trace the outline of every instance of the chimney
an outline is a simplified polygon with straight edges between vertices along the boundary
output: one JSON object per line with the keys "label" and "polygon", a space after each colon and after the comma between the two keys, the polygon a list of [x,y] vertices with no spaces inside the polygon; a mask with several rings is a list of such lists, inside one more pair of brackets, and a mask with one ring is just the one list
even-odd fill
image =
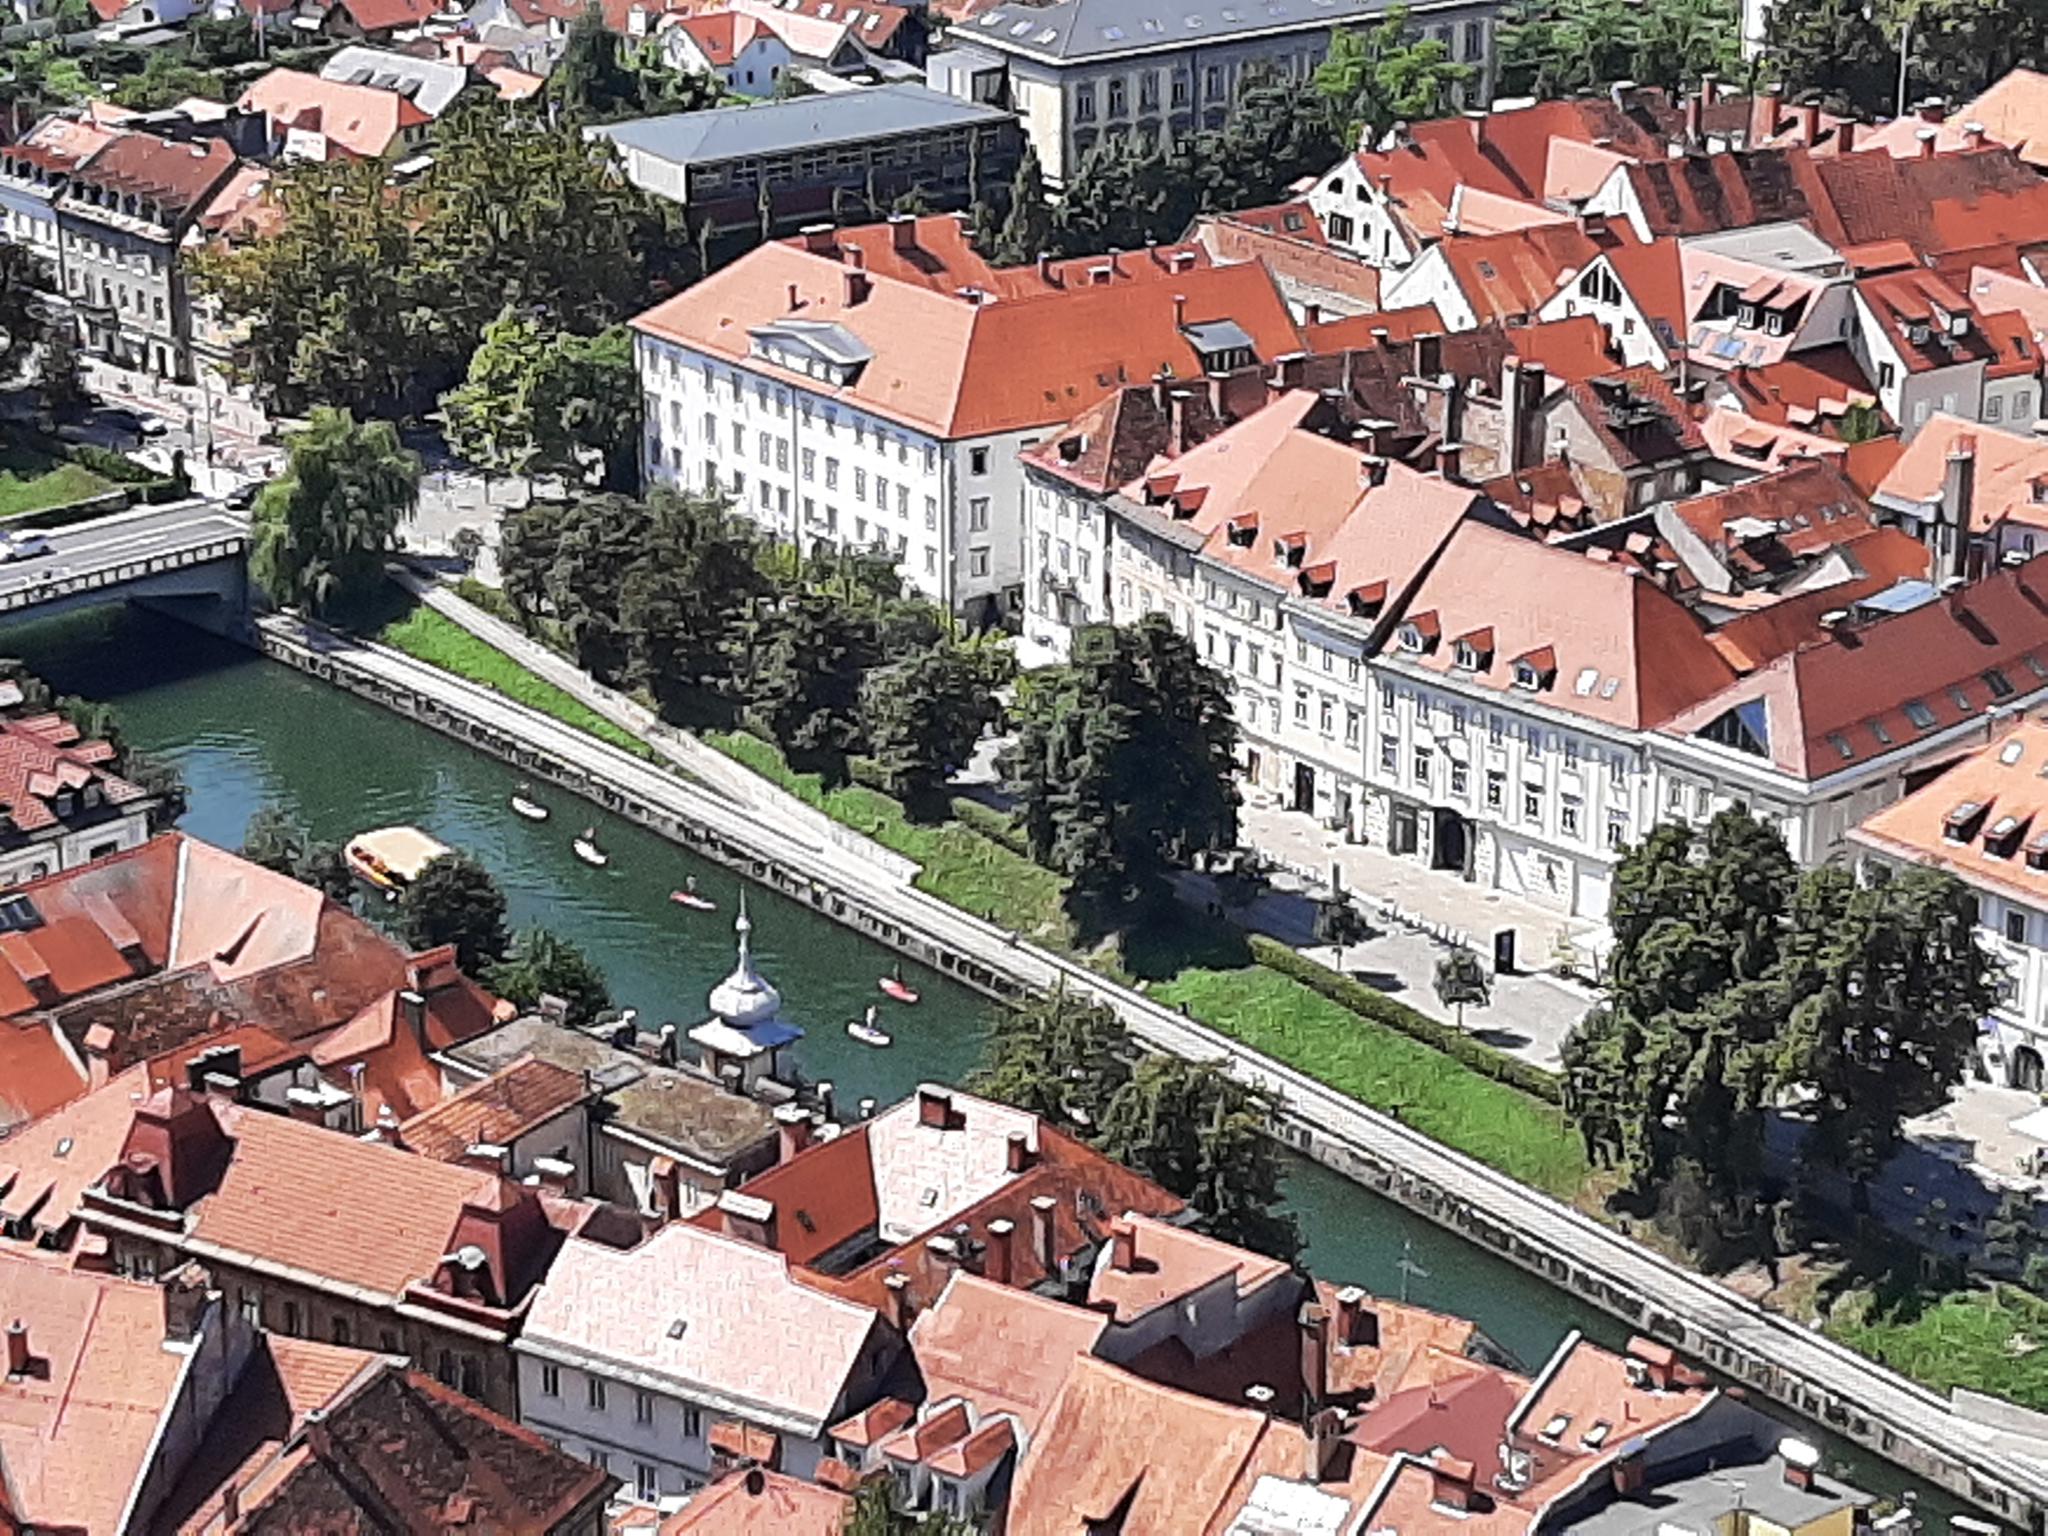
{"label": "chimney", "polygon": [[1037,257],[1037,270],[1040,281],[1049,286],[1056,286],[1055,258],[1052,253],[1041,251]]}
{"label": "chimney", "polygon": [[843,306],[847,308],[856,307],[865,301],[871,290],[871,280],[862,266],[855,265],[842,272],[843,286]]}
{"label": "chimney", "polygon": [[31,1361],[27,1323],[18,1317],[8,1327],[6,1333],[6,1373],[9,1379],[18,1379],[27,1376]]}
{"label": "chimney", "polygon": [[1781,103],[1780,86],[1773,85],[1760,91],[1752,98],[1746,142],[1747,147],[1753,149],[1761,146],[1776,133]]}
{"label": "chimney", "polygon": [[865,253],[863,248],[856,244],[849,243],[839,246],[839,252],[844,266],[850,270],[865,271]]}
{"label": "chimney", "polygon": [[380,1106],[371,1139],[392,1147],[403,1147],[404,1143],[400,1131],[400,1122],[393,1106],[387,1102]]}
{"label": "chimney", "polygon": [[398,994],[397,1000],[399,1015],[411,1032],[422,1053],[429,1051],[426,1027],[426,1001],[421,992],[408,988]]}
{"label": "chimney", "polygon": [[775,1247],[777,1214],[774,1202],[728,1189],[716,1200],[723,1230],[726,1234],[770,1250]]}
{"label": "chimney", "polygon": [[1337,1307],[1337,1340],[1342,1345],[1355,1348],[1376,1348],[1379,1342],[1378,1318],[1366,1292],[1358,1286],[1347,1286],[1337,1292],[1335,1299]]}
{"label": "chimney", "polygon": [[1964,124],[1963,135],[1964,148],[1973,151],[1983,149],[1987,142],[1987,130],[1981,122],[1971,121]]}
{"label": "chimney", "polygon": [[1006,1149],[1006,1168],[1010,1174],[1021,1174],[1033,1165],[1034,1157],[1027,1135],[1022,1131],[1010,1133],[1007,1138]]}
{"label": "chimney", "polygon": [[1806,1493],[1814,1490],[1819,1454],[1815,1447],[1800,1439],[1788,1437],[1779,1441],[1778,1450],[1783,1466],[1784,1481],[1790,1487]]}
{"label": "chimney", "polygon": [[1835,141],[1838,154],[1847,154],[1853,151],[1856,137],[1857,125],[1855,121],[1845,118],[1838,121],[1835,127]]}
{"label": "chimney", "polygon": [[830,223],[820,223],[803,226],[799,232],[804,248],[812,254],[829,255],[835,254],[837,227]]}
{"label": "chimney", "polygon": [[1172,253],[1168,259],[1168,270],[1177,274],[1193,270],[1196,264],[1196,255],[1193,251],[1181,250]]}
{"label": "chimney", "polygon": [[87,1060],[89,1086],[95,1088],[102,1087],[110,1080],[112,1073],[110,1058],[118,1038],[110,1025],[98,1022],[87,1031],[82,1042],[82,1048]]}
{"label": "chimney", "polygon": [[1335,1480],[1337,1454],[1343,1445],[1344,1415],[1335,1407],[1325,1407],[1312,1412],[1305,1432],[1303,1482],[1318,1484]]}
{"label": "chimney", "polygon": [[1439,445],[1436,451],[1436,473],[1447,480],[1456,480],[1460,474],[1462,445],[1455,442],[1447,442]]}
{"label": "chimney", "polygon": [[885,1298],[882,1311],[885,1319],[899,1334],[907,1332],[911,1320],[908,1294],[909,1276],[899,1271],[888,1275],[884,1279]]}
{"label": "chimney", "polygon": [[1433,1503],[1443,1508],[1458,1511],[1470,1511],[1473,1505],[1474,1493],[1474,1468],[1470,1462],[1446,1455],[1436,1457],[1430,1466],[1433,1483]]}
{"label": "chimney", "polygon": [[650,1202],[656,1215],[664,1221],[678,1219],[681,1214],[680,1166],[668,1156],[656,1156],[649,1163]]}
{"label": "chimney", "polygon": [[1388,463],[1385,458],[1377,454],[1368,454],[1360,456],[1359,483],[1361,490],[1374,489],[1383,485],[1387,477]]}
{"label": "chimney", "polygon": [[809,1111],[794,1103],[788,1103],[777,1107],[773,1114],[778,1126],[778,1160],[786,1162],[805,1150],[811,1143],[812,1127]]}
{"label": "chimney", "polygon": [[1795,113],[1798,126],[1800,143],[1809,148],[1815,144],[1819,136],[1821,109],[1818,100],[1803,100],[1796,106]]}
{"label": "chimney", "polygon": [[1685,150],[1696,152],[1704,148],[1704,136],[1703,117],[1706,89],[1703,85],[1701,93],[1688,97],[1685,102],[1683,120],[1683,142]]}
{"label": "chimney", "polygon": [[1328,1389],[1329,1313],[1319,1303],[1309,1302],[1301,1307],[1298,1314],[1300,1338],[1300,1367],[1304,1400],[1312,1408],[1321,1407]]}
{"label": "chimney", "polygon": [[940,1129],[947,1129],[953,1126],[952,1105],[952,1095],[948,1090],[930,1085],[921,1085],[918,1091],[918,1116],[920,1125]]}
{"label": "chimney", "polygon": [[1042,1195],[1033,1198],[1030,1204],[1032,1216],[1032,1242],[1041,1270],[1049,1277],[1056,1277],[1059,1273],[1057,1250],[1056,1200],[1052,1196]]}
{"label": "chimney", "polygon": [[787,307],[789,312],[795,312],[801,308],[801,303],[798,283],[790,282],[787,286]]}
{"label": "chimney", "polygon": [[1931,160],[1936,154],[1938,135],[1938,130],[1931,127],[1923,127],[1916,132],[1918,158]]}
{"label": "chimney", "polygon": [[1941,96],[1931,96],[1924,99],[1916,108],[1916,114],[1923,123],[1939,126],[1947,115],[1946,103]]}
{"label": "chimney", "polygon": [[1110,1264],[1113,1269],[1124,1272],[1132,1271],[1136,1264],[1135,1241],[1135,1231],[1128,1220],[1120,1218],[1110,1224]]}
{"label": "chimney", "polygon": [[1958,577],[1966,575],[1973,516],[1976,442],[1974,434],[1959,434],[1951,446],[1945,465],[1937,537],[1948,541],[1946,573]]}
{"label": "chimney", "polygon": [[166,1276],[161,1287],[165,1343],[189,1343],[196,1337],[209,1300],[209,1275],[196,1263],[186,1262]]}
{"label": "chimney", "polygon": [[532,1165],[532,1177],[541,1189],[558,1196],[569,1197],[575,1195],[576,1165],[566,1160],[552,1157],[536,1157]]}
{"label": "chimney", "polygon": [[915,216],[907,213],[889,215],[888,222],[892,247],[896,251],[901,252],[915,249],[917,245]]}
{"label": "chimney", "polygon": [[468,1145],[459,1159],[460,1166],[471,1168],[477,1171],[502,1175],[507,1172],[510,1159],[509,1150],[500,1144],[486,1142],[475,1142]]}
{"label": "chimney", "polygon": [[1186,322],[1186,309],[1187,301],[1185,295],[1175,294],[1172,301],[1173,307],[1174,323],[1176,330],[1184,329]]}
{"label": "chimney", "polygon": [[231,1529],[239,1519],[240,1511],[240,1489],[239,1482],[231,1479],[223,1486],[220,1496],[220,1509],[223,1529]]}
{"label": "chimney", "polygon": [[986,1228],[987,1246],[985,1261],[985,1277],[998,1284],[1009,1285],[1013,1283],[1013,1257],[1014,1223],[1004,1217],[989,1221]]}

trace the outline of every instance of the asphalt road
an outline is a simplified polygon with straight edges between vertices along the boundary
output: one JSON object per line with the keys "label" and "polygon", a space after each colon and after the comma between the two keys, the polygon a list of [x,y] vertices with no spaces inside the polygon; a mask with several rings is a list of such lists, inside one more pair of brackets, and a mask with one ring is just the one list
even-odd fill
{"label": "asphalt road", "polygon": [[82,576],[118,565],[193,548],[219,539],[247,535],[248,518],[213,502],[196,500],[134,510],[47,532],[52,548],[48,555],[0,564],[0,595],[47,582]]}

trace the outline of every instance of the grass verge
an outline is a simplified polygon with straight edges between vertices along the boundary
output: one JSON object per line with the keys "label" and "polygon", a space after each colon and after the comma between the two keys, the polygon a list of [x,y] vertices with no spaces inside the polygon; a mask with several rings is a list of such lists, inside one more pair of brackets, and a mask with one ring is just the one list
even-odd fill
{"label": "grass verge", "polygon": [[2039,1411],[2048,1411],[2048,1304],[2013,1285],[1952,1292],[1924,1302],[1913,1298],[1887,1308],[1871,1290],[1858,1291],[1837,1302],[1824,1325],[1828,1334],[1853,1349],[1895,1369],[1935,1391],[1945,1393],[1958,1386],[1990,1393]]}
{"label": "grass verge", "polygon": [[1293,979],[1259,964],[1230,970],[1192,968],[1150,988],[1149,996],[1173,1006],[1183,1005],[1199,1021],[1435,1138],[1529,1185],[1568,1201],[1578,1193],[1591,1171],[1579,1139],[1556,1110],[1519,1089],[1476,1073],[1435,1049],[1346,1008]]}
{"label": "grass verge", "polygon": [[25,445],[13,444],[0,451],[0,518],[23,515],[73,503],[115,489],[110,482],[81,465],[41,453]]}
{"label": "grass verge", "polygon": [[487,687],[570,726],[649,761],[662,761],[646,744],[506,655],[422,604],[378,627],[373,638],[420,661]]}

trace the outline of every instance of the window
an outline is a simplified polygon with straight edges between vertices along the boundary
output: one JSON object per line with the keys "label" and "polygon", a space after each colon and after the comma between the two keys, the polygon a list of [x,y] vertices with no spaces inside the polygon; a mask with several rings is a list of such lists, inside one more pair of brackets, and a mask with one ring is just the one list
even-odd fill
{"label": "window", "polygon": [[1309,719],[1309,693],[1306,688],[1297,686],[1294,698],[1294,720],[1297,725],[1306,727]]}
{"label": "window", "polygon": [[1575,836],[1579,835],[1582,803],[1579,797],[1569,795],[1561,796],[1560,817],[1560,829],[1565,836]]}
{"label": "window", "polygon": [[1924,701],[1917,699],[1906,700],[1903,706],[1904,712],[1912,725],[1918,729],[1925,730],[1933,728],[1936,723],[1935,717]]}
{"label": "window", "polygon": [[836,489],[839,481],[839,461],[834,457],[827,457],[825,464],[825,485],[828,490]]}
{"label": "window", "polygon": [[702,1437],[701,1412],[697,1407],[686,1405],[682,1411],[682,1431],[685,1438],[694,1440]]}
{"label": "window", "polygon": [[1995,700],[2007,698],[2013,694],[2014,687],[2004,672],[1995,668],[1985,671],[1982,676]]}
{"label": "window", "polygon": [[1077,122],[1092,122],[1096,117],[1094,91],[1092,85],[1080,85],[1075,88],[1074,99],[1074,117]]}
{"label": "window", "polygon": [[987,532],[989,524],[990,498],[984,497],[970,498],[968,524],[969,532]]}
{"label": "window", "polygon": [[331,1336],[333,1344],[347,1348],[352,1342],[351,1328],[347,1317],[336,1315],[331,1322]]}
{"label": "window", "polygon": [[816,462],[816,450],[809,448],[804,448],[801,453],[801,470],[802,478],[807,482],[815,480]]}
{"label": "window", "polygon": [[253,1327],[261,1327],[261,1301],[259,1295],[246,1289],[238,1291],[238,1309],[244,1322]]}
{"label": "window", "polygon": [[587,1406],[592,1412],[604,1412],[606,1408],[606,1383],[602,1378],[592,1375],[586,1379],[587,1397]]}
{"label": "window", "polygon": [[2003,420],[2004,412],[2004,401],[2002,396],[1988,395],[1985,400],[1984,421],[1988,423],[1996,423]]}
{"label": "window", "polygon": [[655,1467],[645,1462],[636,1462],[635,1485],[637,1498],[644,1502],[653,1501],[657,1496],[657,1477]]}
{"label": "window", "polygon": [[651,1424],[654,1418],[654,1397],[644,1390],[635,1390],[635,1422],[642,1425]]}
{"label": "window", "polygon": [[1449,785],[1452,795],[1462,799],[1469,794],[1469,771],[1467,765],[1453,760],[1449,773]]}
{"label": "window", "polygon": [[466,1355],[459,1360],[460,1389],[464,1394],[473,1398],[480,1398],[483,1394],[483,1385],[481,1364],[475,1357]]}
{"label": "window", "polygon": [[1536,786],[1525,784],[1522,799],[1522,814],[1525,821],[1540,823],[1543,817],[1542,790]]}
{"label": "window", "polygon": [[1488,770],[1486,777],[1485,802],[1488,809],[1495,811],[1502,811],[1504,804],[1505,774],[1498,770]]}
{"label": "window", "polygon": [[301,1331],[300,1305],[296,1300],[286,1299],[281,1306],[281,1331],[289,1337],[298,1337]]}
{"label": "window", "polygon": [[986,547],[976,547],[969,551],[969,570],[971,576],[985,577],[989,574],[990,564],[990,550]]}
{"label": "window", "polygon": [[1626,818],[1618,812],[1610,812],[1607,820],[1606,833],[1606,846],[1610,851],[1619,852],[1626,847],[1628,839],[1628,828]]}
{"label": "window", "polygon": [[2024,911],[2010,909],[2006,912],[2004,927],[2006,940],[2016,945],[2024,945],[2027,937],[2027,918]]}
{"label": "window", "polygon": [[1347,747],[1356,747],[1360,744],[1362,729],[1362,717],[1357,709],[1347,708],[1345,714],[1344,742]]}
{"label": "window", "polygon": [[1383,712],[1390,715],[1394,713],[1396,696],[1393,684],[1383,681],[1380,685],[1380,704]]}
{"label": "window", "polygon": [[1112,117],[1121,117],[1127,112],[1127,92],[1125,80],[1121,77],[1113,77],[1107,83],[1107,114]]}
{"label": "window", "polygon": [[855,499],[864,501],[867,496],[867,471],[861,467],[856,467],[854,471],[854,478],[853,482]]}
{"label": "window", "polygon": [[1319,700],[1319,728],[1322,735],[1328,737],[1334,735],[1334,701],[1327,694]]}
{"label": "window", "polygon": [[560,1369],[557,1365],[544,1363],[540,1371],[540,1385],[542,1394],[547,1397],[560,1398]]}
{"label": "window", "polygon": [[1356,226],[1352,216],[1333,211],[1326,215],[1326,226],[1329,239],[1341,245],[1349,245],[1356,238]]}
{"label": "window", "polygon": [[989,449],[985,447],[973,447],[969,453],[969,465],[970,473],[975,476],[985,476],[989,471]]}
{"label": "window", "polygon": [[1204,69],[1204,95],[1206,100],[1213,101],[1221,100],[1225,93],[1224,73],[1220,66],[1210,65]]}
{"label": "window", "polygon": [[1434,755],[1430,747],[1418,746],[1413,749],[1411,766],[1413,779],[1418,784],[1426,786],[1431,782]]}
{"label": "window", "polygon": [[1397,772],[1398,754],[1398,742],[1390,735],[1381,738],[1379,758],[1381,771],[1390,776]]}

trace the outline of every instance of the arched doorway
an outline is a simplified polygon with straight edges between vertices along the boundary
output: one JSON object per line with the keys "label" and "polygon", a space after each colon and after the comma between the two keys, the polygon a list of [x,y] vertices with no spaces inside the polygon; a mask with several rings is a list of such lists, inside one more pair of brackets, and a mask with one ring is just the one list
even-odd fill
{"label": "arched doorway", "polygon": [[1471,842],[1469,824],[1458,812],[1445,808],[1432,808],[1432,830],[1431,869],[1456,871],[1468,879],[1471,874]]}
{"label": "arched doorway", "polygon": [[2013,1051],[2010,1072],[2012,1086],[2037,1093],[2042,1089],[2044,1081],[2044,1062],[2041,1053],[2032,1045],[2020,1045]]}

